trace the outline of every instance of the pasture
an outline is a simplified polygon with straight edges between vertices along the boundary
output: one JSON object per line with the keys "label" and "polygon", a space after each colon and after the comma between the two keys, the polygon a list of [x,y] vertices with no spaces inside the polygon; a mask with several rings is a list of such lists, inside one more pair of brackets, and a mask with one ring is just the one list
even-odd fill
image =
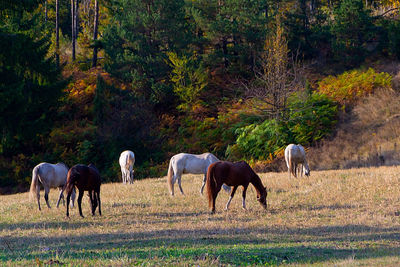
{"label": "pasture", "polygon": [[[121,183],[105,184],[101,186],[102,216],[91,216],[86,192],[82,203],[84,218],[80,218],[76,205],[70,212],[70,220],[65,215],[66,207],[55,208],[57,190],[50,191],[50,203],[53,207],[50,211],[45,205],[40,213],[36,202],[29,202],[28,193],[0,196],[0,265],[46,265],[59,264],[76,266],[175,265],[225,266],[230,265],[338,265],[342,266],[367,265],[400,265],[400,167],[382,167],[332,171],[312,171],[309,178],[288,178],[288,172],[259,174],[268,191],[268,211],[264,210],[257,201],[254,188],[250,185],[247,192],[247,212],[241,209],[241,187],[231,202],[230,211],[223,211],[229,195],[222,189],[217,198],[216,214],[209,213],[206,195],[200,197],[199,192],[202,182],[202,175],[183,175],[182,180],[183,196],[178,191],[174,198],[169,195],[166,178],[135,181],[133,185],[125,185]],[[44,204],[43,190],[40,201]]]}

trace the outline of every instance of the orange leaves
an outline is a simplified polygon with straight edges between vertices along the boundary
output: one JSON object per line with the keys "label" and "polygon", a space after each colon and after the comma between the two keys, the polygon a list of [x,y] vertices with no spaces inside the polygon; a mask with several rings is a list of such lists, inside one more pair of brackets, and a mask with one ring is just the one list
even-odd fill
{"label": "orange leaves", "polygon": [[367,95],[371,93],[376,89],[382,87],[388,88],[391,84],[391,76],[387,73],[376,73],[374,69],[370,68],[366,71],[356,70],[345,72],[337,77],[333,76],[329,76],[325,78],[321,81],[319,83],[318,91],[323,94],[327,95],[337,102],[341,104],[352,103],[356,101],[360,97]]}

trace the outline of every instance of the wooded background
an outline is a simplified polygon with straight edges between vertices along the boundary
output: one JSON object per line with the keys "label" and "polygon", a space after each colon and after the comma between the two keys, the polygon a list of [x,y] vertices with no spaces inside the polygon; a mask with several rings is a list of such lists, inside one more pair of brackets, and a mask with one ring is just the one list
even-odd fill
{"label": "wooded background", "polygon": [[[287,143],[299,143],[308,147],[317,147],[325,140],[330,140],[337,133],[340,122],[347,120],[361,98],[371,95],[378,89],[397,90],[391,83],[398,69],[383,72],[386,62],[396,62],[400,56],[400,42],[399,1],[340,0],[336,1],[302,0],[285,1],[255,0],[57,0],[0,0],[0,181],[1,193],[25,190],[29,185],[32,167],[41,162],[64,162],[68,165],[93,163],[100,169],[104,181],[120,181],[118,158],[122,150],[130,149],[136,153],[136,178],[165,175],[169,157],[178,152],[198,153],[211,152],[220,158],[233,161],[243,159],[254,165],[268,165],[273,171]],[[396,111],[390,111],[387,116],[395,115]]]}

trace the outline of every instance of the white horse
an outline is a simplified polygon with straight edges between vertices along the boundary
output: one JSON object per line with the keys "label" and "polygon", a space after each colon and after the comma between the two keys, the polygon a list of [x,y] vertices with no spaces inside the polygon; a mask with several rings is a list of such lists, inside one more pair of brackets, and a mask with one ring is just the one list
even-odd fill
{"label": "white horse", "polygon": [[[171,195],[174,195],[174,185],[177,180],[181,194],[184,194],[183,190],[181,186],[181,178],[182,174],[188,173],[195,174],[204,174],[203,182],[200,190],[200,194],[203,194],[203,190],[206,182],[207,168],[213,163],[220,160],[210,153],[204,153],[199,155],[184,153],[180,153],[173,156],[170,160],[167,177],[167,180],[169,187]],[[223,187],[227,192],[230,192],[230,187],[224,184]]]}
{"label": "white horse", "polygon": [[302,177],[304,171],[306,176],[310,176],[310,171],[306,157],[304,146],[291,144],[286,147],[285,152],[285,158],[286,164],[288,168],[289,174],[289,178],[291,177],[291,173],[295,178],[299,173]]}
{"label": "white horse", "polygon": [[128,150],[122,152],[119,159],[119,163],[121,168],[122,176],[122,180],[124,184],[128,183],[133,184],[133,175],[134,173],[133,166],[135,162],[135,156],[133,152]]}
{"label": "white horse", "polygon": [[[40,202],[40,186],[39,182],[43,185],[45,193],[45,200],[48,208],[51,208],[48,201],[48,196],[50,188],[54,188],[58,187],[60,191],[59,199],[63,198],[63,203],[65,203],[62,189],[65,184],[67,179],[68,167],[63,163],[52,164],[44,162],[39,164],[35,166],[32,172],[32,180],[30,188],[30,193],[31,199],[35,197],[35,192],[39,208],[41,211]],[[75,196],[75,188],[72,194],[72,198],[71,207],[73,207]],[[59,200],[57,203],[57,208],[59,205]]]}

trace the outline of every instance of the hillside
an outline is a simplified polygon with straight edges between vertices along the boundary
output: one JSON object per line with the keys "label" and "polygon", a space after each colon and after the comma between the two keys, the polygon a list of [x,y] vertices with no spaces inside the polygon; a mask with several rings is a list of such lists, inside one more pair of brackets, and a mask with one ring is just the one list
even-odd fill
{"label": "hillside", "polygon": [[361,100],[338,126],[334,138],[323,140],[318,146],[311,148],[309,152],[310,164],[314,169],[338,169],[368,166],[396,165],[400,165],[400,118],[399,114],[400,98],[399,92],[391,90],[382,90]]}
{"label": "hillside", "polygon": [[29,186],[32,169],[41,162],[63,162],[69,166],[93,163],[100,171],[105,182],[120,181],[118,158],[122,151],[129,149],[137,155],[135,166],[137,179],[164,176],[171,155],[183,152],[196,154],[211,152],[220,159],[232,161],[245,160],[258,170],[269,171],[285,170],[282,153],[288,144],[295,143],[308,147],[312,170],[398,164],[398,86],[391,86],[399,71],[400,45],[399,1],[371,1],[353,0],[329,1],[304,1],[224,0],[172,1],[166,0],[144,1],[140,0],[90,1],[36,1],[28,0],[18,3],[3,0],[0,23],[0,194],[25,191]]}
{"label": "hillside", "polygon": [[[222,210],[229,196],[221,191],[217,199],[217,213],[211,216],[208,211],[206,197],[198,194],[202,179],[200,175],[185,175],[181,181],[186,195],[169,196],[165,178],[140,180],[129,186],[118,183],[104,184],[101,192],[103,216],[90,217],[87,195],[83,200],[83,213],[86,217],[80,218],[76,207],[72,210],[70,219],[65,218],[65,207],[37,210],[37,203],[29,202],[27,193],[4,196],[0,196],[0,265],[51,265],[56,264],[74,266],[179,265],[224,266],[229,264],[235,266],[252,265],[341,266],[376,265],[395,266],[400,265],[400,208],[399,203],[400,167],[382,167],[332,171],[312,171],[310,178],[289,179],[286,173],[271,173],[259,174],[268,189],[268,210],[264,211],[256,201],[255,191],[250,185],[247,196],[247,211],[241,210],[241,188],[235,196],[228,212]],[[56,189],[50,192],[50,202],[54,207],[57,196]]]}

